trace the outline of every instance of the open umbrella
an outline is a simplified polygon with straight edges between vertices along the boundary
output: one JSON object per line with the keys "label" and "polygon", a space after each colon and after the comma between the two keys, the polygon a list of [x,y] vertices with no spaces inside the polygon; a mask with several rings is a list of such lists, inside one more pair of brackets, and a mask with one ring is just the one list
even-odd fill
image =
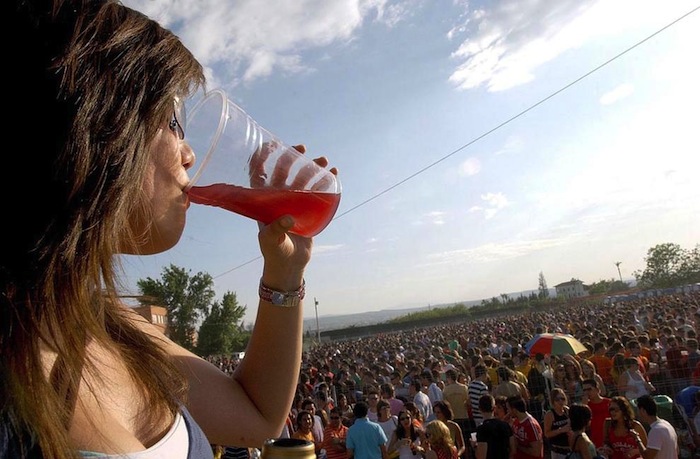
{"label": "open umbrella", "polygon": [[562,355],[566,354],[575,355],[588,349],[584,345],[570,334],[558,333],[543,333],[535,335],[525,346],[525,350],[532,356],[538,353],[553,355]]}

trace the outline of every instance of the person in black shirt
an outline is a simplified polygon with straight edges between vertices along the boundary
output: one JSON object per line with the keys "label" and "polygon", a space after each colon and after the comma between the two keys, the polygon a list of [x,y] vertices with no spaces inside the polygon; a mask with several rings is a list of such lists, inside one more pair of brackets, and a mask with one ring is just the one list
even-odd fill
{"label": "person in black shirt", "polygon": [[514,457],[516,449],[516,442],[510,425],[505,421],[495,418],[493,413],[495,401],[492,395],[487,394],[480,397],[479,402],[479,408],[484,418],[483,423],[477,427],[476,434],[476,459],[502,459]]}

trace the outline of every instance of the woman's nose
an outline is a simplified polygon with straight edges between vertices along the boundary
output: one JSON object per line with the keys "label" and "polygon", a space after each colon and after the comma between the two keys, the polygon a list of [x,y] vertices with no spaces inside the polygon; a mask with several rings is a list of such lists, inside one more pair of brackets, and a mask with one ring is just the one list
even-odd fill
{"label": "woman's nose", "polygon": [[182,165],[187,171],[194,166],[196,161],[196,155],[191,147],[188,142],[184,141],[181,146]]}

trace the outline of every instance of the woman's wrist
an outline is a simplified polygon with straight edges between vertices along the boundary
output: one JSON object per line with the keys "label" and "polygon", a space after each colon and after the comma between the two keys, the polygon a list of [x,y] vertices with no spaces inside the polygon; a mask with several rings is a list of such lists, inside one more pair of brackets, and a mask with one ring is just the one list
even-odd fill
{"label": "woman's wrist", "polygon": [[304,279],[304,270],[302,269],[288,272],[272,269],[264,269],[261,280],[264,285],[273,290],[280,291],[294,291],[300,288]]}

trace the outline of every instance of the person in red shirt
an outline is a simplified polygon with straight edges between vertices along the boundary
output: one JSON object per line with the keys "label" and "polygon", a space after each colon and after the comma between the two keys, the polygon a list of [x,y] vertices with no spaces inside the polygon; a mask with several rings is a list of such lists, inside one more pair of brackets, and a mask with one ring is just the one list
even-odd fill
{"label": "person in red shirt", "polygon": [[595,379],[587,379],[582,382],[584,394],[584,401],[591,410],[592,414],[590,426],[590,433],[589,437],[596,447],[599,448],[603,446],[605,442],[605,437],[604,430],[605,420],[609,415],[610,398],[601,397],[599,388]]}
{"label": "person in red shirt", "polygon": [[673,385],[673,395],[690,384],[691,370],[688,365],[688,350],[679,342],[679,338],[675,336],[670,336],[667,340],[667,347],[665,355],[667,362],[667,367],[669,371]]}
{"label": "person in red shirt", "polygon": [[526,411],[526,405],[522,396],[517,395],[507,398],[507,406],[512,417],[511,426],[516,442],[516,451],[514,457],[516,459],[544,459],[543,433],[542,429],[538,421]]}

